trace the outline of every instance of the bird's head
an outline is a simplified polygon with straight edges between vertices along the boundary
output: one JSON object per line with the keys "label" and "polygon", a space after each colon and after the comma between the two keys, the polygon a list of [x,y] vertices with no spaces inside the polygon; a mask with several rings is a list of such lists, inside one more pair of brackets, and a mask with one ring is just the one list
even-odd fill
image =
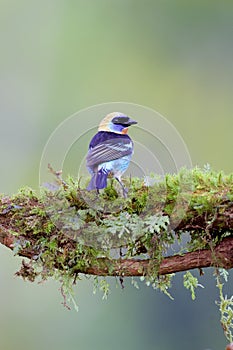
{"label": "bird's head", "polygon": [[120,134],[126,134],[128,131],[128,127],[134,124],[137,124],[137,122],[126,115],[120,112],[115,112],[108,114],[101,122],[99,126],[98,131],[103,131],[112,132]]}

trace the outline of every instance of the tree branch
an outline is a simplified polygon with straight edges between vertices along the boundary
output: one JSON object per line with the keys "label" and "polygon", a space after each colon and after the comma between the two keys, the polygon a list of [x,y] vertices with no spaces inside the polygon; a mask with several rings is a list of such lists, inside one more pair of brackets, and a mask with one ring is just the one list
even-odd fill
{"label": "tree branch", "polygon": [[[204,268],[212,266],[224,267],[224,268],[228,269],[233,267],[233,238],[225,238],[213,251],[205,249],[193,252],[190,252],[183,255],[177,255],[166,257],[162,260],[158,273],[159,275],[163,275],[199,268]],[[114,261],[105,259],[99,259],[100,263],[98,267],[93,266],[86,269],[83,273],[106,276],[109,275],[114,276],[118,275],[123,276],[142,276],[151,264],[151,259],[141,260],[125,259],[121,260],[119,259]]]}
{"label": "tree branch", "polygon": [[[203,268],[211,266],[220,266],[227,269],[233,268],[233,213],[232,190],[233,176],[224,179],[218,174],[210,181],[210,176],[205,179],[202,172],[195,180],[196,189],[191,192],[189,189],[181,195],[176,193],[181,184],[174,176],[167,180],[163,189],[160,185],[154,189],[154,193],[148,195],[148,191],[144,185],[136,186],[126,207],[123,211],[137,214],[143,224],[145,219],[160,215],[160,217],[168,216],[170,220],[170,225],[167,230],[179,236],[181,232],[189,232],[191,239],[197,240],[202,237],[202,244],[194,251],[188,251],[182,255],[164,256],[159,265],[155,255],[148,253],[141,258],[139,250],[129,258],[112,259],[104,255],[102,250],[100,254],[92,251],[90,247],[82,247],[81,252],[77,253],[77,241],[68,235],[64,234],[63,230],[51,220],[51,207],[53,207],[53,214],[59,214],[64,205],[68,204],[64,216],[71,209],[75,208],[75,215],[86,213],[84,228],[90,224],[97,225],[89,231],[105,229],[101,226],[104,220],[113,221],[118,217],[110,212],[94,214],[90,212],[87,203],[83,199],[83,192],[77,188],[77,184],[66,184],[58,194],[50,190],[41,197],[29,189],[22,190],[17,196],[0,198],[0,243],[13,250],[15,254],[37,261],[38,257],[49,269],[70,270],[73,275],[80,273],[103,276],[140,276],[148,274],[151,268],[156,267],[159,275],[164,275],[196,268]],[[146,202],[147,208],[146,214],[138,214],[146,194],[151,202]],[[151,236],[151,241],[156,240],[152,250],[158,248],[157,233]],[[57,198],[63,198],[57,207]],[[143,238],[139,243],[145,248]],[[212,240],[218,237],[216,245]],[[185,213],[181,212],[185,204]]]}
{"label": "tree branch", "polygon": [[[204,268],[212,266],[220,266],[224,268],[229,269],[233,267],[233,237],[225,237],[218,245],[212,249],[203,249],[192,252],[188,252],[182,255],[165,256],[161,263],[158,271],[159,275],[163,275],[199,268]],[[83,269],[77,269],[76,273],[80,272],[86,274],[104,276],[142,276],[153,263],[153,259],[137,259],[133,258],[129,259],[119,259],[97,258],[98,264],[91,266],[83,267]],[[14,226],[12,218],[12,212],[10,209],[0,214],[0,243],[12,250],[15,248],[15,244],[20,240],[23,241],[30,241],[30,246],[20,249],[18,255],[31,259],[35,259],[38,255],[40,253],[39,248],[34,246],[35,238],[30,233],[27,235],[15,235],[11,233],[16,231],[17,227]],[[33,208],[42,206],[39,202],[34,200],[31,202],[29,201],[27,205],[33,205]],[[66,245],[74,248],[74,241],[71,239],[67,239]],[[189,223],[186,229],[191,227]],[[229,222],[229,211],[227,215]],[[200,217],[197,218],[200,222]],[[184,222],[183,227],[185,228]]]}
{"label": "tree branch", "polygon": [[[233,268],[233,175],[225,176],[221,173],[203,172],[196,169],[175,175],[166,175],[165,181],[154,185],[148,189],[143,182],[139,183],[137,179],[130,182],[131,190],[129,197],[123,201],[111,186],[100,196],[79,189],[79,185],[73,180],[68,184],[59,177],[59,186],[54,190],[51,185],[50,190],[40,195],[27,188],[12,197],[0,197],[0,243],[13,251],[15,255],[28,258],[29,262],[23,260],[20,270],[15,274],[33,282],[37,277],[43,280],[58,275],[62,284],[61,291],[66,305],[66,294],[63,289],[65,285],[68,294],[80,273],[98,276],[117,276],[123,286],[123,277],[143,276],[146,282],[156,285],[157,281],[163,291],[170,286],[170,277],[162,279],[158,277],[182,271],[211,267]],[[164,256],[165,247],[171,247],[176,238],[182,238],[182,233],[189,233],[190,239],[185,253]],[[229,339],[231,325],[228,321],[223,321],[222,326]],[[120,258],[112,258],[112,248],[117,248],[120,253]],[[116,245],[112,245],[111,238],[123,237],[124,241],[118,240]],[[127,252],[126,258],[121,252],[123,246]],[[108,288],[104,285],[100,287],[107,293]],[[232,343],[225,350],[232,349]],[[231,308],[226,311],[220,311],[225,315]],[[224,303],[229,302],[222,296]]]}
{"label": "tree branch", "polygon": [[[226,237],[213,250],[209,249],[205,249],[186,253],[182,255],[176,255],[165,257],[161,263],[158,271],[159,275],[164,275],[199,268],[199,269],[213,266],[218,267],[222,267],[226,269],[229,269],[233,267],[233,237]],[[142,276],[146,272],[153,261],[150,259],[118,259],[98,258],[98,264],[94,266],[90,266],[76,271],[78,273],[80,272],[86,274],[102,276]],[[13,250],[15,239],[16,238],[6,231],[1,224],[0,229],[0,243]],[[27,248],[21,250],[19,254],[20,256],[32,259],[37,254],[37,250]]]}

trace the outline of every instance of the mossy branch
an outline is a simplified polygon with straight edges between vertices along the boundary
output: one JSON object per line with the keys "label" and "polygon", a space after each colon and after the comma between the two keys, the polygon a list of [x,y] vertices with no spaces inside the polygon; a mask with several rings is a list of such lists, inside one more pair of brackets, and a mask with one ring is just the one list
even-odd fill
{"label": "mossy branch", "polygon": [[[0,243],[13,250],[14,254],[28,258],[29,262],[23,260],[20,270],[15,274],[32,282],[37,279],[45,280],[50,277],[61,280],[61,293],[64,299],[64,305],[69,308],[67,300],[72,302],[77,310],[73,295],[73,285],[81,275],[95,275],[93,287],[99,286],[104,298],[109,294],[109,285],[103,276],[116,276],[124,287],[124,277],[132,277],[132,284],[138,287],[137,282],[133,277],[139,277],[155,289],[159,289],[170,297],[168,290],[171,284],[171,278],[174,273],[181,271],[188,271],[184,276],[184,287],[190,290],[194,300],[198,281],[189,271],[195,268],[215,267],[215,273],[220,294],[219,308],[221,315],[221,325],[228,340],[232,342],[233,337],[233,297],[227,299],[224,295],[221,274],[227,280],[227,269],[233,268],[233,174],[216,173],[208,169],[202,170],[198,169],[188,170],[183,169],[177,175],[166,175],[163,179],[152,176],[142,180],[136,178],[125,180],[125,185],[129,188],[128,199],[123,199],[118,190],[117,185],[110,180],[109,186],[99,195],[80,188],[79,182],[71,178],[64,181],[59,173],[52,171],[58,182],[54,185],[49,184],[39,194],[28,188],[21,189],[15,196],[0,196]],[[98,276],[102,276],[99,282]],[[227,348],[231,349],[231,343]]]}
{"label": "mossy branch", "polygon": [[[207,172],[196,169],[192,171],[183,170],[177,175],[167,175],[163,181],[155,181],[151,177],[149,181],[156,182],[148,187],[142,180],[134,179],[128,183],[130,190],[128,199],[124,201],[117,193],[114,186],[110,185],[101,197],[80,189],[78,184],[73,179],[69,179],[55,188],[47,190],[39,195],[27,188],[20,191],[17,195],[10,197],[3,196],[0,200],[0,242],[20,256],[26,257],[35,262],[39,261],[43,269],[44,277],[51,275],[53,269],[68,272],[75,277],[79,273],[103,276],[144,276],[153,272],[159,276],[192,269],[213,266],[219,266],[228,269],[233,267],[233,238],[231,234],[233,230],[233,176],[220,173]],[[172,245],[177,238],[181,241],[183,232],[189,232],[190,236],[189,242],[182,252],[174,255],[166,256],[166,248]],[[111,253],[116,247],[127,251],[119,257],[112,257]],[[20,275],[33,279],[23,265],[24,269]]]}

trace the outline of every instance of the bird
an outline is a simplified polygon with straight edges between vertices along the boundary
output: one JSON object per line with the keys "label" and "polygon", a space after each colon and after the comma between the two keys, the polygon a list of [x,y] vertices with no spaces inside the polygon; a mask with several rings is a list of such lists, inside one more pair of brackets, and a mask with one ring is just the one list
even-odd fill
{"label": "bird", "polygon": [[121,112],[111,112],[99,124],[98,132],[93,137],[90,142],[88,152],[86,158],[86,167],[91,175],[91,179],[87,187],[87,191],[96,190],[99,194],[99,190],[107,187],[107,179],[110,174],[118,181],[122,188],[124,197],[127,197],[127,190],[124,186],[121,180],[121,177],[128,167],[130,163],[133,153],[134,145],[132,140],[127,133],[129,126],[136,124],[138,122]]}

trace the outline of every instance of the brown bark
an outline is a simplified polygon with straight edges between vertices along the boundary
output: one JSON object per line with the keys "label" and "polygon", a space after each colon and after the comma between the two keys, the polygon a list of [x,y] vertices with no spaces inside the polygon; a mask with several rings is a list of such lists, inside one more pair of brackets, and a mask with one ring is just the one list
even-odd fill
{"label": "brown bark", "polygon": [[[161,263],[159,270],[159,274],[162,275],[199,268],[204,268],[214,266],[222,267],[228,269],[233,268],[233,237],[227,237],[222,240],[214,249],[205,249],[186,253],[182,255],[176,255],[165,257]],[[110,260],[106,258],[98,258],[98,265],[88,267],[79,272],[92,275],[107,276],[142,276],[153,261],[149,259],[142,260],[140,259],[120,259]],[[11,234],[1,225],[0,228],[0,243],[11,249],[13,249],[15,237]],[[37,252],[31,248],[26,248],[20,251],[19,255],[29,258],[32,258]]]}
{"label": "brown bark", "polygon": [[[164,275],[199,268],[204,268],[214,266],[222,267],[228,269],[233,267],[233,238],[225,238],[214,250],[203,250],[187,253],[183,255],[177,255],[165,257],[161,263],[159,270],[159,275]],[[81,272],[92,275],[109,276],[142,276],[148,268],[152,261],[149,259],[144,260],[134,259],[125,259],[109,260],[103,257],[99,262],[98,266],[92,266]]]}
{"label": "brown bark", "polygon": [[[204,249],[180,255],[175,255],[163,258],[158,271],[161,276],[162,275],[198,268],[203,268],[213,266],[220,266],[224,268],[229,269],[233,267],[233,236],[222,239],[222,240],[217,246],[211,249]],[[182,220],[175,230],[195,232],[199,232],[203,231],[212,236],[220,232],[232,231],[233,225],[233,202],[223,200],[215,211],[215,215],[210,222],[205,213],[199,214],[193,211],[189,213],[191,218]],[[14,210],[18,210],[11,203],[9,198],[0,199],[0,204],[4,204],[6,208],[0,212],[0,243],[13,250],[16,242],[21,239],[30,241],[30,246],[20,250],[19,255],[32,259],[40,253],[35,243],[36,239],[35,235],[29,231],[28,233],[20,233],[14,218]],[[140,260],[135,258],[125,259],[118,259],[98,258],[98,265],[85,267],[80,272],[86,274],[105,276],[140,276],[146,273],[153,264],[153,260],[149,259]],[[24,202],[24,219],[27,220],[27,213],[32,209],[43,208],[43,205],[35,197]],[[66,246],[68,250],[75,249],[75,242],[71,239],[67,238]],[[55,228],[52,234],[59,235],[59,233]],[[12,232],[19,234],[15,236]],[[41,234],[43,237],[43,230]]]}

